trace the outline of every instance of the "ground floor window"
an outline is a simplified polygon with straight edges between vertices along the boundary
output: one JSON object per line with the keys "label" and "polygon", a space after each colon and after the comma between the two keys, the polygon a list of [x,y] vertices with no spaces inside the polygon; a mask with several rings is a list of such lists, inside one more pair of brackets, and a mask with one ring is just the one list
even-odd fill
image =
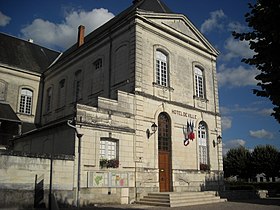
{"label": "ground floor window", "polygon": [[118,141],[117,139],[107,138],[101,138],[100,145],[100,167],[103,168],[105,167],[110,168],[117,168],[119,164],[118,155]]}

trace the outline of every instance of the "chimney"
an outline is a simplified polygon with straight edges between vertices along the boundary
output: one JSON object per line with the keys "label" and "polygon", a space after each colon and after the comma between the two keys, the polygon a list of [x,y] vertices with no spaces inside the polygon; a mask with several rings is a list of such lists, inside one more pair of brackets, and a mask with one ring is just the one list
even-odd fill
{"label": "chimney", "polygon": [[78,46],[79,47],[84,44],[84,40],[85,26],[81,25],[78,27],[78,44],[77,42]]}

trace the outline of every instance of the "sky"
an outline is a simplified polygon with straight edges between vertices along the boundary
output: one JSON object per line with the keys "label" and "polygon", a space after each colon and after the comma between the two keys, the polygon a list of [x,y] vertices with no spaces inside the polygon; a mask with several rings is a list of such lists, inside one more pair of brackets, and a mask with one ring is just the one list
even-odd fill
{"label": "sky", "polygon": [[[244,14],[250,11],[247,3],[255,3],[257,0],[162,0],[173,12],[183,14],[193,23],[220,53],[217,62],[217,73],[219,88],[220,111],[222,118],[222,127],[223,149],[225,154],[229,149],[243,146],[251,150],[260,145],[273,145],[280,151],[280,134],[279,124],[271,115],[273,106],[267,98],[256,97],[253,93],[253,89],[257,88],[257,81],[254,79],[258,72],[254,67],[242,63],[240,59],[252,57],[255,53],[250,50],[247,42],[241,42],[232,38],[231,31],[243,32],[249,30],[245,21]],[[132,0],[49,0],[45,1],[31,0],[0,0],[0,32],[24,39],[31,39],[36,43],[54,50],[63,51],[72,45],[77,40],[77,27],[82,24],[86,27],[86,34],[100,26],[128,7],[132,4]]]}

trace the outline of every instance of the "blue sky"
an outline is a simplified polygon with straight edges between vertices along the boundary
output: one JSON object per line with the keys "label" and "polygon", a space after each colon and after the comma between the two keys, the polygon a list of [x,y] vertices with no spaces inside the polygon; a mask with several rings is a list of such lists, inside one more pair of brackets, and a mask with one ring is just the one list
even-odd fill
{"label": "blue sky", "polygon": [[[257,81],[254,78],[258,72],[255,68],[241,63],[241,58],[253,56],[253,52],[249,50],[248,43],[234,40],[231,35],[231,31],[241,31],[248,30],[246,23],[244,20],[244,14],[249,11],[248,4],[250,2],[254,3],[254,0],[163,0],[173,12],[180,13],[186,15],[191,21],[220,52],[217,65],[219,85],[220,108],[223,130],[222,134],[224,151],[237,146],[242,145],[249,149],[253,149],[257,145],[273,145],[280,150],[280,140],[279,125],[275,119],[270,116],[272,109],[272,105],[268,99],[257,97],[252,93],[252,89],[256,88]],[[34,42],[50,48],[62,51],[76,41],[77,29],[78,25],[82,24],[86,26],[86,33],[90,32],[110,19],[128,7],[132,4],[132,0],[51,0],[45,1],[27,0],[23,1],[13,0],[0,0],[0,31],[20,38],[27,39],[32,38]]]}

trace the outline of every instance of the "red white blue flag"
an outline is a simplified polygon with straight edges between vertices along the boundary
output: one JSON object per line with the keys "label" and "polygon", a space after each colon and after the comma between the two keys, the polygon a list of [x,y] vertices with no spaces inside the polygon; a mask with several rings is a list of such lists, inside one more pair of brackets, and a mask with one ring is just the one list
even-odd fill
{"label": "red white blue flag", "polygon": [[188,146],[190,142],[191,139],[193,141],[194,137],[195,139],[194,128],[194,124],[191,120],[190,123],[188,120],[187,123],[184,127],[183,125],[183,131],[185,139],[184,140],[184,146]]}

